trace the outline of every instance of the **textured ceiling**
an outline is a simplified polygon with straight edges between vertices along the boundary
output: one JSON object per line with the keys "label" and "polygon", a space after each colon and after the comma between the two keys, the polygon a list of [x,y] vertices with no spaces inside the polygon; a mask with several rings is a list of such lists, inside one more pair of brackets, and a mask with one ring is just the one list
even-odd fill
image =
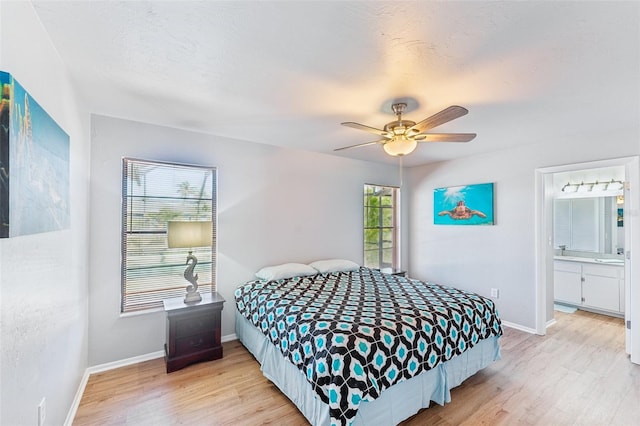
{"label": "textured ceiling", "polygon": [[[474,132],[479,135],[470,143],[425,143],[403,161],[408,166],[507,149],[519,144],[536,144],[542,140],[574,138],[589,133],[607,133],[637,125],[638,116],[624,111],[638,111],[640,60],[640,2],[502,2],[228,1],[31,1],[91,112],[251,141],[333,154],[334,148],[375,140],[373,135],[339,125],[343,121],[355,121],[379,128],[394,118],[389,108],[393,99],[409,99],[410,107],[404,118],[418,121],[452,104],[467,107],[470,114],[432,130],[440,132]],[[396,163],[377,145],[334,153],[363,160]]]}

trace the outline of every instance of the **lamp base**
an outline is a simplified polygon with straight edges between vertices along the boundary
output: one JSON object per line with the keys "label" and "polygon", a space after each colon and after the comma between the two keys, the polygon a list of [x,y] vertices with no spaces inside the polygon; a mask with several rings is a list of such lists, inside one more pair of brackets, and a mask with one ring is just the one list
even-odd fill
{"label": "lamp base", "polygon": [[196,292],[187,292],[184,299],[184,303],[194,303],[199,302],[203,299],[202,298],[199,292],[195,291]]}

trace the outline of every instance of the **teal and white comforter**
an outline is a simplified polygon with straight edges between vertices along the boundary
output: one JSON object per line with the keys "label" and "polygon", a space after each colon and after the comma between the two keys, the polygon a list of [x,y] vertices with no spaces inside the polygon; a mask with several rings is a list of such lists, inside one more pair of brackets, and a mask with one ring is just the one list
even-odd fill
{"label": "teal and white comforter", "polygon": [[349,424],[357,412],[360,402],[374,400],[384,389],[431,369],[472,347],[483,338],[502,335],[501,324],[493,301],[477,294],[439,285],[386,274],[366,267],[355,271],[332,273],[270,281],[251,281],[236,289],[235,296],[238,311],[269,338],[291,362],[302,371],[321,400],[328,404],[332,424]]}

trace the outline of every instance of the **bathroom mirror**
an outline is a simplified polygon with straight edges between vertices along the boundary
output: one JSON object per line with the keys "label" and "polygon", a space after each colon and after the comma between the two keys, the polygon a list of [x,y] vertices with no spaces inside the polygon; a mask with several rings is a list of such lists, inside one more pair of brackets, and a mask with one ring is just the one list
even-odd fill
{"label": "bathroom mirror", "polygon": [[622,253],[624,246],[624,233],[623,204],[618,202],[623,201],[614,195],[604,197],[596,197],[561,199],[554,199],[554,248],[558,249],[564,246],[565,250],[607,254],[617,254]]}

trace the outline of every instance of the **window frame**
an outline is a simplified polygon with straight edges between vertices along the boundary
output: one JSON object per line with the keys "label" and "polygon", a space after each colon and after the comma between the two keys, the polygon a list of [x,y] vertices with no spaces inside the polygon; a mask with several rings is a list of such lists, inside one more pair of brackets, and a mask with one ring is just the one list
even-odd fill
{"label": "window frame", "polygon": [[[120,315],[129,315],[157,311],[163,308],[162,300],[175,297],[183,297],[188,283],[183,276],[188,249],[169,249],[166,241],[167,235],[166,221],[171,220],[185,220],[184,215],[189,215],[187,219],[198,220],[212,220],[211,246],[192,249],[199,260],[195,273],[201,273],[198,288],[202,294],[217,291],[217,167],[209,166],[122,157],[121,229],[121,271],[120,294]],[[143,197],[132,188],[141,186],[134,176],[136,169],[149,168],[148,173],[157,168],[165,168],[167,172],[161,175],[161,183],[156,182],[158,192],[147,195],[145,189]],[[202,182],[198,196],[190,195],[189,191],[183,189],[173,180],[162,180],[168,177],[173,179],[185,174],[202,174],[198,177]],[[156,209],[141,213],[136,211],[136,204],[141,202],[146,206],[146,202],[155,203]],[[172,187],[177,193],[184,191],[183,195],[167,196],[161,195],[162,191],[171,191]],[[131,248],[133,242],[137,243],[136,256]],[[144,241],[148,235],[156,241]],[[148,265],[145,261],[145,256],[151,259]],[[178,202],[183,203],[179,208],[175,209]],[[193,211],[193,205],[197,205],[197,212]],[[159,242],[157,236],[164,236]],[[165,223],[164,228],[157,225]],[[137,275],[132,277],[134,269]],[[163,213],[169,216],[163,218]],[[158,285],[153,281],[157,279]]]}
{"label": "window frame", "polygon": [[[396,186],[364,183],[363,192],[363,266],[378,269],[383,269],[400,270],[400,188]],[[381,197],[386,195],[378,195],[379,202],[377,206],[371,204],[370,198],[373,194],[367,193],[368,189],[374,191],[378,188],[381,191],[390,191],[391,203],[384,204]],[[377,220],[378,222],[376,226],[370,226],[367,216],[370,208],[377,209]],[[377,248],[373,249],[367,248],[373,243],[369,241],[367,234],[377,229]],[[391,249],[391,258],[390,262],[385,262],[385,250]],[[377,251],[376,261],[371,263],[369,254]],[[392,212],[389,224],[389,218],[385,219],[384,211],[388,209]],[[391,240],[385,240],[384,235],[385,231],[390,232]]]}

